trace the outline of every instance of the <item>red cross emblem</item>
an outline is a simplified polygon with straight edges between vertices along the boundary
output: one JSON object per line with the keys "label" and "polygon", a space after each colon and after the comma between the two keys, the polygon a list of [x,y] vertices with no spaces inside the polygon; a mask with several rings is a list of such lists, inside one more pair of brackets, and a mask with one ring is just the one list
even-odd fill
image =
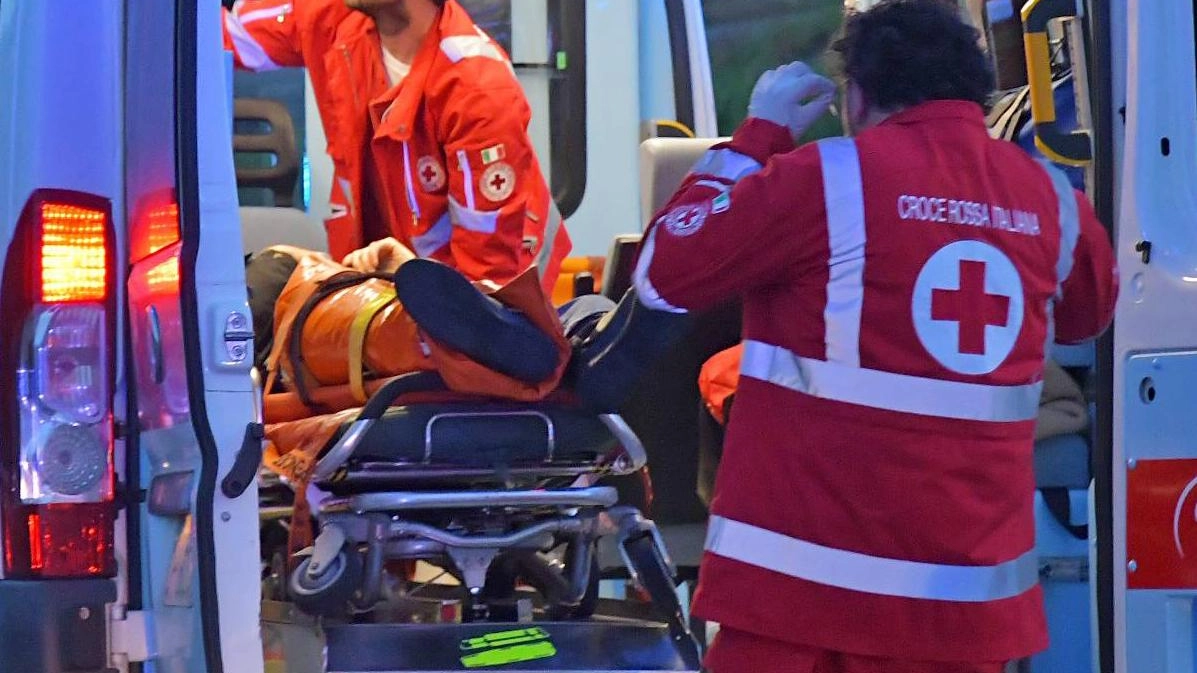
{"label": "red cross emblem", "polygon": [[959,260],[960,285],[958,290],[934,289],[932,295],[932,319],[959,322],[958,348],[960,353],[985,355],[985,330],[989,325],[1002,327],[1007,324],[1010,299],[1008,296],[989,294],[985,291],[986,263],[982,261]]}
{"label": "red cross emblem", "polygon": [[1019,271],[1002,250],[987,242],[974,240],[961,240],[942,247],[927,260],[918,275],[912,293],[911,315],[914,328],[921,344],[934,359],[951,371],[972,375],[986,374],[993,371],[1007,359],[1018,341],[1024,321],[1024,293]]}
{"label": "red cross emblem", "polygon": [[504,162],[498,162],[487,167],[480,179],[479,186],[484,196],[492,202],[503,202],[514,193],[516,177],[514,170],[510,165]]}
{"label": "red cross emblem", "polygon": [[444,186],[445,180],[445,173],[440,163],[433,156],[424,156],[419,159],[417,163],[417,173],[421,184],[425,190],[431,192],[439,190]]}

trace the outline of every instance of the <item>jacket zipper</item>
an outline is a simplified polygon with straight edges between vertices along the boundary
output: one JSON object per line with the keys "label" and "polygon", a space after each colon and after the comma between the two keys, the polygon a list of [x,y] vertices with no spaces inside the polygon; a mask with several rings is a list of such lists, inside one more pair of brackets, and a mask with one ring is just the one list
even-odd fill
{"label": "jacket zipper", "polygon": [[413,225],[417,225],[420,216],[420,212],[413,184],[411,169],[409,143],[403,140],[404,173],[406,189],[410,208],[413,215]]}
{"label": "jacket zipper", "polygon": [[354,78],[351,58],[347,45],[341,44],[340,49],[345,60],[350,87],[352,91],[355,104],[360,110],[361,104],[358,91]]}

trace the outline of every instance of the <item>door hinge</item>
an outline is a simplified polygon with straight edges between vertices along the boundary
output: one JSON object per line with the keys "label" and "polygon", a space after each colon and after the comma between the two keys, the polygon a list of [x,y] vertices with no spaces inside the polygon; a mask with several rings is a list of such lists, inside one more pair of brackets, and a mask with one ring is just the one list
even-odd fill
{"label": "door hinge", "polygon": [[157,657],[153,645],[152,627],[153,621],[151,611],[127,611],[119,606],[113,606],[110,612],[109,633],[109,650],[114,663],[129,662],[145,662]]}

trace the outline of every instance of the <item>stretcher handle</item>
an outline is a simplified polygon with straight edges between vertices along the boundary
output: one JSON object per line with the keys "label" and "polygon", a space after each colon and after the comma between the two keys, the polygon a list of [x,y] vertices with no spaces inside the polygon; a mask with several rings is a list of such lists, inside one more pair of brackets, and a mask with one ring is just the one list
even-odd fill
{"label": "stretcher handle", "polygon": [[1092,160],[1091,138],[1088,131],[1080,129],[1069,131],[1061,129],[1057,120],[1052,81],[1051,57],[1047,26],[1050,20],[1074,16],[1076,12],[1075,0],[1028,0],[1021,10],[1024,33],[1024,42],[1036,146],[1049,159],[1055,163],[1072,166],[1085,166]]}
{"label": "stretcher handle", "polygon": [[386,384],[375,393],[364,407],[358,416],[356,421],[377,421],[401,396],[416,393],[447,391],[444,381],[436,371],[424,371],[406,374],[396,377]]}

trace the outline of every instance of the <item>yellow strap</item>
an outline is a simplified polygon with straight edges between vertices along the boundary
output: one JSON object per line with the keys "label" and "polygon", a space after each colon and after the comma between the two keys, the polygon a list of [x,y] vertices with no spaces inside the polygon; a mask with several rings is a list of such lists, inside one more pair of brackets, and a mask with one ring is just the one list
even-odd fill
{"label": "yellow strap", "polygon": [[364,351],[366,334],[369,326],[376,315],[396,298],[396,293],[392,288],[382,292],[362,308],[355,317],[350,327],[348,352],[349,380],[350,388],[356,400],[360,403],[365,403],[368,398],[364,385]]}

